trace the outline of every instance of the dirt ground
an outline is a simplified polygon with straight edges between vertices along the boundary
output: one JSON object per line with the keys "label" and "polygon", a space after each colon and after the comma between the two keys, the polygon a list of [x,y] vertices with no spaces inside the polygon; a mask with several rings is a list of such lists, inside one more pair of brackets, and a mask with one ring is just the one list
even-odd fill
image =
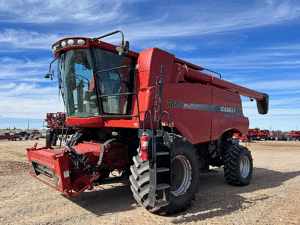
{"label": "dirt ground", "polygon": [[[251,143],[250,148],[254,161],[254,167],[253,178],[249,186],[241,187],[236,187],[226,184],[222,168],[217,168],[217,174],[201,176],[199,190],[191,206],[187,211],[171,216],[159,216],[150,213],[136,203],[129,187],[123,183],[118,183],[98,186],[94,191],[86,191],[79,196],[72,199],[67,199],[57,191],[30,176],[26,152],[25,148],[33,146],[35,141],[21,141],[0,141],[0,224],[107,224],[300,224],[300,142],[261,141]],[[38,140],[40,147],[44,146],[45,139]]]}

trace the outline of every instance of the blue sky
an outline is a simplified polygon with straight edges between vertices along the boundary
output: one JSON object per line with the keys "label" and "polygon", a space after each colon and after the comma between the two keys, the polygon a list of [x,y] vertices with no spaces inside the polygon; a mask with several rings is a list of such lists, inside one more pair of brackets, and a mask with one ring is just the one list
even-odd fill
{"label": "blue sky", "polygon": [[[258,115],[255,102],[250,102],[248,98],[243,98],[243,108],[245,116],[249,117],[251,127],[258,127],[262,129],[279,129],[286,131],[293,129],[300,129],[300,77],[299,73],[300,65],[300,1],[282,1],[270,0],[248,1],[152,1],[132,0],[124,1],[112,0],[108,1],[86,0],[5,0],[0,2],[0,80],[1,84],[0,101],[0,128],[12,127],[27,128],[29,118],[32,122],[30,128],[42,128],[44,119],[47,112],[64,111],[62,100],[59,100],[57,77],[53,81],[47,80],[43,77],[49,70],[49,64],[54,57],[51,48],[52,44],[61,38],[74,36],[97,37],[115,30],[122,30],[130,44],[130,49],[139,52],[150,47],[158,47],[172,53],[177,57],[201,66],[221,73],[223,79],[262,92],[268,93],[270,97],[270,109],[268,115]],[[120,39],[119,34],[104,40],[118,45]]]}

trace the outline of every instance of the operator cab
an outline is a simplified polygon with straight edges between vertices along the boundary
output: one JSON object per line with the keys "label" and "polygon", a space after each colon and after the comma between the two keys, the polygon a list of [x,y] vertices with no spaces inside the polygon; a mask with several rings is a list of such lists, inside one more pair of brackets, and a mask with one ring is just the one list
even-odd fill
{"label": "operator cab", "polygon": [[[123,40],[118,47],[98,40],[104,36],[101,37],[92,39],[88,38],[65,38],[55,43],[52,48],[55,56],[58,61],[58,75],[59,85],[66,109],[67,118],[80,118],[105,117],[116,117],[130,115],[131,111],[132,98],[134,87],[134,66],[138,53],[132,52],[128,50],[129,44]],[[53,72],[44,77],[53,76]],[[111,33],[112,34],[116,33],[119,31]]]}

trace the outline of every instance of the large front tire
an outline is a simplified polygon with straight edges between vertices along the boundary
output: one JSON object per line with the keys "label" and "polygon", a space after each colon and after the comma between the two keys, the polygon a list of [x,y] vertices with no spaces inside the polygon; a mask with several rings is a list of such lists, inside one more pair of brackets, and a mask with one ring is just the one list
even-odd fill
{"label": "large front tire", "polygon": [[224,169],[224,175],[225,177],[227,182],[232,185],[243,186],[248,185],[250,182],[252,178],[253,168],[253,160],[251,154],[251,153],[246,147],[238,145],[231,145],[231,146],[227,148],[223,155]]}
{"label": "large front tire", "polygon": [[[191,205],[191,201],[195,198],[195,193],[197,192],[199,184],[199,170],[198,157],[192,144],[182,137],[176,135],[174,142],[174,151],[171,155],[172,181],[170,199],[169,205],[155,210],[155,213],[162,214],[167,214],[171,215],[187,209]],[[130,177],[131,187],[134,196],[137,201],[149,211],[154,212],[153,210],[149,205],[148,195],[149,191],[149,162],[141,162],[139,154],[133,158],[134,163],[131,167],[132,174]]]}

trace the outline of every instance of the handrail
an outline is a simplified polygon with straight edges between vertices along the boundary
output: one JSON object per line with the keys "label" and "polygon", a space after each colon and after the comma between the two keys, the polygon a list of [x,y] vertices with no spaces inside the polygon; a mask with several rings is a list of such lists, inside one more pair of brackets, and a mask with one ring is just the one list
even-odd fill
{"label": "handrail", "polygon": [[[104,95],[99,95],[100,99],[104,97],[114,96],[129,95],[136,95],[137,106],[138,110],[138,114],[137,116],[131,115],[128,117],[138,117],[140,124],[140,113],[139,106],[138,95],[137,80],[134,68],[133,67],[129,65],[125,65],[125,66],[116,67],[99,71],[96,72],[95,76],[97,76],[100,80],[99,74],[102,73],[114,70],[116,70],[124,68],[129,68],[131,73],[132,70],[133,72],[134,78],[135,92],[130,93],[130,92],[118,94]],[[121,79],[120,75],[121,74],[117,73],[120,79]]]}

